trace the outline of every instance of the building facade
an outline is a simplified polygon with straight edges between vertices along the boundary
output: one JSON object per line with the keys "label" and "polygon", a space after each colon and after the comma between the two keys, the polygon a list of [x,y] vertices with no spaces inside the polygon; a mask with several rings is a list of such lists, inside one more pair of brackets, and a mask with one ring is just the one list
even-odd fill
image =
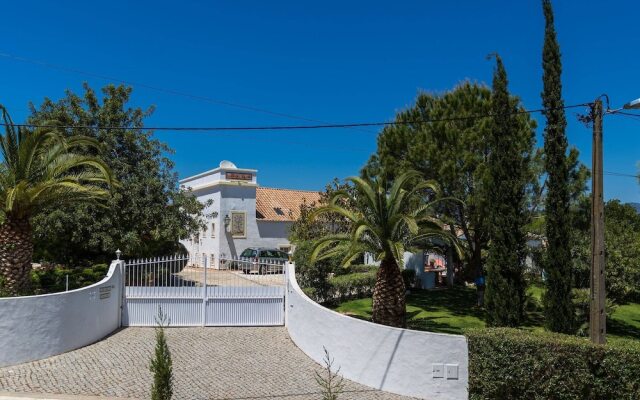
{"label": "building facade", "polygon": [[291,247],[288,237],[291,224],[300,216],[300,206],[304,203],[310,204],[320,201],[319,192],[259,187],[257,179],[257,170],[240,168],[228,161],[223,161],[217,168],[181,180],[180,185],[185,188],[190,188],[200,202],[208,204],[204,212],[207,221],[206,228],[196,236],[181,241],[196,265],[202,266],[206,264],[217,269],[219,259],[238,257],[246,249],[252,247],[275,248],[289,252]]}

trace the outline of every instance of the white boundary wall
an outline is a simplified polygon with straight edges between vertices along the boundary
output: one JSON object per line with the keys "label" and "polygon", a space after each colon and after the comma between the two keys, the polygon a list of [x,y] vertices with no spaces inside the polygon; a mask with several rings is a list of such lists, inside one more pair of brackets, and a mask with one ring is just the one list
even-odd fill
{"label": "white boundary wall", "polygon": [[0,298],[0,367],[41,359],[79,348],[95,342],[110,334],[120,326],[120,309],[122,297],[121,261],[113,261],[106,276],[102,281],[87,287],[71,291],[45,295],[5,298]]}
{"label": "white boundary wall", "polygon": [[[341,368],[340,373],[346,378],[371,387],[398,394],[433,400],[460,400],[468,398],[468,348],[465,336],[432,333],[387,327],[345,316],[323,307],[310,299],[302,292],[295,279],[295,266],[289,263],[288,272],[288,291],[286,299],[286,325],[290,336],[296,345],[311,358],[323,365],[324,346],[335,361],[335,366]],[[447,365],[458,365],[458,379],[449,379]],[[443,372],[443,377],[434,377],[434,365]]]}

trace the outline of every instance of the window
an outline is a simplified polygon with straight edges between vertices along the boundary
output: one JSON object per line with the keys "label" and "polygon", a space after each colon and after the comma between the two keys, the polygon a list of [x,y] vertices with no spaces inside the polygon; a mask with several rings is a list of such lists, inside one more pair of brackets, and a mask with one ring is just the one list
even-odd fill
{"label": "window", "polygon": [[211,268],[215,266],[215,256],[212,252],[212,254],[210,254],[210,260],[209,267]]}
{"label": "window", "polygon": [[215,236],[215,222],[212,222],[211,225],[211,238],[214,238]]}
{"label": "window", "polygon": [[260,253],[260,257],[263,258],[279,258],[280,256],[280,252],[276,250],[262,250]]}
{"label": "window", "polygon": [[233,238],[246,238],[246,212],[242,211],[231,211],[231,234]]}
{"label": "window", "polygon": [[256,250],[250,249],[246,249],[241,253],[240,257],[245,258],[249,258],[258,256]]}

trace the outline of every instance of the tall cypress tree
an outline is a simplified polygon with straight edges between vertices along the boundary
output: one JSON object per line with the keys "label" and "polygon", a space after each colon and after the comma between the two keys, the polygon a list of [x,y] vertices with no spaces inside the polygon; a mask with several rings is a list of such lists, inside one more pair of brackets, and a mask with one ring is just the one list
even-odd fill
{"label": "tall cypress tree", "polygon": [[543,53],[543,86],[542,98],[546,123],[544,133],[545,171],[547,175],[547,192],[545,205],[546,219],[547,256],[545,261],[546,281],[547,289],[543,298],[547,329],[556,332],[570,333],[573,327],[574,313],[571,298],[572,278],[571,273],[570,234],[570,213],[569,167],[567,157],[566,119],[561,92],[561,56],[554,26],[553,10],[550,0],[543,0],[542,4],[546,23]]}
{"label": "tall cypress tree", "polygon": [[492,130],[487,140],[490,150],[487,165],[487,198],[489,222],[489,251],[486,265],[487,273],[485,303],[488,324],[494,326],[519,326],[523,320],[526,285],[524,277],[524,266],[526,243],[526,237],[524,229],[527,220],[526,203],[526,187],[530,174],[530,157],[533,145],[533,132],[528,125],[521,125],[518,120],[518,104],[509,97],[507,75],[501,58],[496,54],[496,67],[494,71],[492,94]]}

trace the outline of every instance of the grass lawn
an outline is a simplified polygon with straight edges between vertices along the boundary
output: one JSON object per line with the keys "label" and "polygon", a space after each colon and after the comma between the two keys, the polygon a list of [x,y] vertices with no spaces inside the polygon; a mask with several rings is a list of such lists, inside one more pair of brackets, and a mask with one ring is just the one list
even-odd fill
{"label": "grass lawn", "polygon": [[[427,290],[413,290],[407,298],[407,319],[408,327],[412,329],[443,333],[462,334],[465,329],[485,327],[484,310],[475,307],[476,295],[474,288],[456,287],[451,289]],[[617,307],[613,315],[608,318],[608,335],[610,339],[615,340],[623,338],[640,340],[640,304],[631,303]],[[543,315],[541,305],[541,299],[544,288],[536,286],[531,286],[528,291],[531,299],[527,307],[527,318],[524,325],[524,329],[543,330]],[[369,320],[371,316],[371,298],[346,301],[336,307],[336,311],[358,318]]]}

